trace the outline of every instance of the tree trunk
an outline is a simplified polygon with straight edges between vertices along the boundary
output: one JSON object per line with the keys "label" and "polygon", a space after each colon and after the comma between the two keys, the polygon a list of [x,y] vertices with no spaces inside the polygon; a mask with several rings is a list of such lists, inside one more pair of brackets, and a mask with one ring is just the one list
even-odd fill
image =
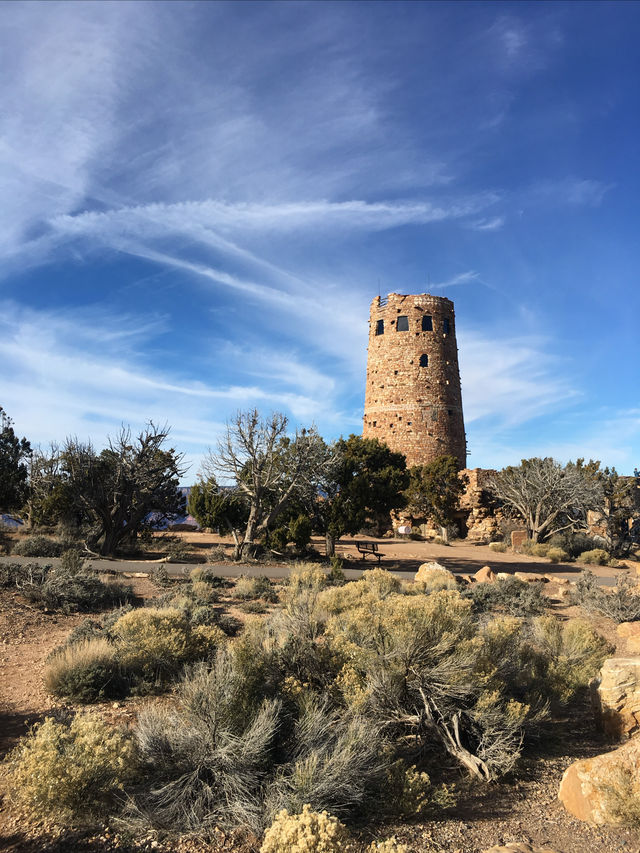
{"label": "tree trunk", "polygon": [[335,549],[336,539],[327,532],[325,535],[326,557],[331,557],[335,556]]}

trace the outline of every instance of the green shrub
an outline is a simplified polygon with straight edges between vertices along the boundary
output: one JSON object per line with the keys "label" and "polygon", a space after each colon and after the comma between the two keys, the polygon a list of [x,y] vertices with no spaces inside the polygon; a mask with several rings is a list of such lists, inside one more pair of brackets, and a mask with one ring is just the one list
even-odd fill
{"label": "green shrub", "polygon": [[62,552],[62,543],[42,535],[33,535],[20,540],[14,544],[12,551],[14,555],[29,557],[58,557]]}
{"label": "green shrub", "polygon": [[508,549],[507,545],[503,542],[489,542],[489,546],[493,551],[501,553],[506,553]]}
{"label": "green shrub", "polygon": [[584,551],[578,555],[578,561],[586,564],[593,565],[605,566],[610,564],[610,555],[603,549],[597,548],[592,550]]}
{"label": "green shrub", "polygon": [[463,594],[472,600],[474,613],[504,612],[510,615],[524,617],[544,613],[546,602],[542,592],[543,586],[542,582],[525,582],[513,576],[491,583],[476,583],[466,589]]}
{"label": "green shrub", "polygon": [[566,551],[561,548],[553,546],[549,546],[546,555],[550,562],[555,564],[567,562],[569,559],[569,555]]}
{"label": "green shrub", "polygon": [[312,530],[312,524],[310,518],[304,515],[300,515],[289,523],[289,533],[291,541],[293,541],[296,549],[299,553],[303,553],[308,547],[311,540]]}
{"label": "green shrub", "polygon": [[285,808],[279,812],[265,834],[260,853],[318,853],[342,853],[347,849],[349,837],[346,827],[336,818],[324,811],[320,813],[312,811],[310,804],[305,804],[300,813],[291,815]]}
{"label": "green shrub", "polygon": [[78,715],[69,724],[57,723],[51,717],[33,728],[30,734],[22,739],[6,760],[5,768],[7,796],[21,811],[34,818],[54,820],[58,824],[78,823],[100,816],[123,792],[124,785],[136,777],[137,765],[135,748],[130,738],[119,730],[90,715]]}
{"label": "green shrub", "polygon": [[93,638],[70,645],[51,655],[45,670],[45,686],[50,694],[81,702],[92,702],[110,698],[120,698],[128,693],[128,684],[121,672],[115,647],[103,638]]}

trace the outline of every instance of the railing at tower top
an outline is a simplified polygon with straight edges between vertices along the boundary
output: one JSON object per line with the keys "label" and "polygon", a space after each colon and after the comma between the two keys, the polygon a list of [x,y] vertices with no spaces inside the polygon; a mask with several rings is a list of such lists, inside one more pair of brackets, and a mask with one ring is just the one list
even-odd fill
{"label": "railing at tower top", "polygon": [[385,307],[388,303],[388,296],[383,297],[381,295],[379,298],[379,307]]}

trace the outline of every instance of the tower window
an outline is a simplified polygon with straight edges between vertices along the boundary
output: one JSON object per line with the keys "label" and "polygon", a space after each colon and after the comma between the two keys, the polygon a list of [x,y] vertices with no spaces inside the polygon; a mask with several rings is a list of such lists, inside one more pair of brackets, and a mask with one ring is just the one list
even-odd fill
{"label": "tower window", "polygon": [[384,334],[384,319],[380,319],[376,321],[375,336]]}
{"label": "tower window", "polygon": [[428,365],[428,355],[423,353],[420,357],[419,363],[420,367],[427,367]]}
{"label": "tower window", "polygon": [[404,315],[400,315],[397,319],[396,327],[397,331],[409,331],[409,325],[408,316]]}
{"label": "tower window", "polygon": [[443,333],[445,334],[449,334],[450,330],[450,323],[449,318],[445,317],[444,319],[443,317]]}
{"label": "tower window", "polygon": [[423,315],[422,320],[422,331],[433,331],[432,315]]}

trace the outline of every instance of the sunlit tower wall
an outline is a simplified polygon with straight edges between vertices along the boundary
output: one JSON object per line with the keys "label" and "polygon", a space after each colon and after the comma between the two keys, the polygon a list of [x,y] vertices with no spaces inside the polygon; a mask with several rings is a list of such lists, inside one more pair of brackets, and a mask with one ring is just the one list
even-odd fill
{"label": "sunlit tower wall", "polygon": [[466,467],[466,444],[455,328],[454,304],[450,299],[427,294],[407,295],[392,293],[385,297],[377,297],[371,302],[363,436],[382,440],[393,450],[405,454],[408,467],[425,464],[444,454],[456,457],[462,469]]}

